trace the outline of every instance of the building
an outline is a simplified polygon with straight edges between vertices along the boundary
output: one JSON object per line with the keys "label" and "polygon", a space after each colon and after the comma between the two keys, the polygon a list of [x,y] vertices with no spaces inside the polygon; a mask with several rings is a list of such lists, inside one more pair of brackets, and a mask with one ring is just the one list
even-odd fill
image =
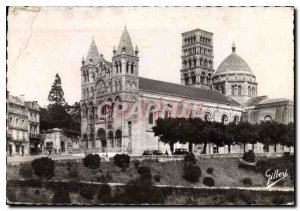
{"label": "building", "polygon": [[[270,112],[268,114],[272,120],[276,120],[275,113],[270,111],[276,109],[275,104],[255,100],[257,96],[257,84],[255,76],[246,61],[236,54],[236,46],[232,45],[232,53],[221,64],[215,73],[213,65],[213,33],[198,29],[193,30],[182,34],[182,63],[180,84],[171,83],[144,78],[139,76],[139,51],[137,45],[134,50],[128,31],[125,27],[117,48],[113,48],[112,62],[107,61],[99,52],[93,38],[86,59],[82,58],[81,75],[81,132],[82,146],[86,151],[111,152],[121,152],[140,155],[145,149],[152,149],[169,150],[169,146],[159,142],[158,137],[154,137],[152,129],[157,117],[199,117],[208,121],[219,121],[224,123],[244,121],[255,122],[264,121],[267,108]],[[285,115],[285,123],[293,121],[292,115],[293,103],[280,101],[283,107],[280,111],[284,112],[287,105],[290,113]],[[228,152],[227,146],[216,151],[216,146],[208,145],[207,153],[224,153]],[[235,145],[230,152],[239,152],[244,147]],[[203,146],[194,146],[194,151],[201,152]],[[258,145],[256,150],[263,151],[262,147]],[[255,120],[254,115],[260,116]],[[174,148],[183,146],[178,144]]]}
{"label": "building", "polygon": [[60,153],[70,153],[81,148],[80,145],[80,137],[75,135],[72,135],[63,129],[53,128],[54,129],[49,129],[45,131],[42,131],[42,135],[44,144],[44,152],[48,154],[51,150],[51,154]]}
{"label": "building", "polygon": [[40,108],[36,101],[32,101],[34,102],[25,102],[25,105],[27,109],[28,122],[29,140],[30,144],[29,145],[30,149],[30,153],[31,155],[38,154],[40,150],[40,144],[41,140],[40,131]]}
{"label": "building", "polygon": [[40,114],[40,110],[38,105],[36,101],[30,102],[26,102],[23,95],[19,97],[8,95],[7,104],[7,150],[8,156],[27,156],[31,154],[37,154],[40,143],[39,128],[40,120],[39,116]]}

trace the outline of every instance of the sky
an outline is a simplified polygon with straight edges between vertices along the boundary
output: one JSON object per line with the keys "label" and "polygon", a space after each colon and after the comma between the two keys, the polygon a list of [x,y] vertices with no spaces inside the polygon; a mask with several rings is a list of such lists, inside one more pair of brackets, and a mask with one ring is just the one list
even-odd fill
{"label": "sky", "polygon": [[47,98],[56,74],[60,75],[66,101],[70,104],[80,100],[81,94],[81,75],[80,71],[82,56],[86,56],[89,47],[93,36],[100,53],[102,53],[107,60],[111,61],[113,46],[117,47],[122,32],[125,26],[129,32],[133,45],[139,47],[139,76],[176,83],[180,83],[181,55],[181,33],[198,28],[212,32],[214,41],[214,69],[230,54],[233,41],[235,42],[237,54],[244,58],[256,76],[258,84],[258,95],[267,95],[271,98],[294,98],[294,58],[293,9],[288,7],[282,8],[276,7],[246,7],[242,8],[218,7],[82,7],[32,7],[27,9],[19,8],[10,8],[8,16],[8,44],[7,51],[8,55],[7,66],[8,90],[11,94],[16,96],[24,94],[26,100],[37,100],[42,107],[48,104]]}

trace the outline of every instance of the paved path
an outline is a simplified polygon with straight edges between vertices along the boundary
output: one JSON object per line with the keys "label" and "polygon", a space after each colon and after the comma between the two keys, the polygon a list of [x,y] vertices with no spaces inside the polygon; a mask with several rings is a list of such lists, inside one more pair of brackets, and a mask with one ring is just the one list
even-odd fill
{"label": "paved path", "polygon": [[[189,186],[179,186],[161,185],[155,185],[153,186],[160,187],[169,187],[181,189],[188,189],[207,190],[230,190],[234,189],[241,190],[260,191],[271,191],[290,192],[294,192],[294,187],[268,187],[270,188],[264,187],[228,187],[230,186],[224,187],[209,187],[193,186],[195,187]],[[99,182],[83,181],[77,181],[84,184],[89,184],[100,185],[107,184],[112,187],[116,187],[125,186],[128,184],[124,183],[103,183]],[[74,181],[66,179],[61,179],[63,180],[49,180],[49,182],[64,182],[62,183],[74,182]],[[18,179],[18,181],[27,181],[27,179]]]}

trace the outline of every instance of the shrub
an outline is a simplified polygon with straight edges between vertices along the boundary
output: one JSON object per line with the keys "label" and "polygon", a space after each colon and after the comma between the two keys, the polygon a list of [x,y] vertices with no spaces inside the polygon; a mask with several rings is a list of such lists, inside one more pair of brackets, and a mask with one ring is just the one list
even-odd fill
{"label": "shrub", "polygon": [[78,168],[74,166],[72,167],[71,167],[69,171],[69,175],[70,177],[75,179],[78,178],[79,175]]}
{"label": "shrub", "polygon": [[135,160],[134,162],[134,166],[137,168],[138,168],[141,162],[139,160]]}
{"label": "shrub", "polygon": [[111,174],[107,173],[105,174],[100,175],[102,176],[97,176],[96,180],[98,181],[96,182],[106,183],[112,180],[112,178]]}
{"label": "shrub", "polygon": [[42,178],[50,179],[51,178],[55,175],[55,163],[51,158],[45,157],[41,157],[43,158],[39,158],[32,161],[31,165],[34,171],[34,174]]}
{"label": "shrub", "polygon": [[105,184],[101,186],[98,191],[98,197],[97,195],[98,200],[102,203],[107,203],[111,202],[111,187],[109,185]]}
{"label": "shrub", "polygon": [[100,167],[100,162],[101,160],[99,155],[97,154],[89,154],[83,159],[83,163],[85,167],[92,169],[96,169]]}
{"label": "shrub", "polygon": [[154,179],[156,182],[160,182],[161,178],[161,176],[160,175],[156,175],[155,174]]}
{"label": "shrub", "polygon": [[212,175],[213,171],[213,168],[207,168],[207,173]]}
{"label": "shrub", "polygon": [[251,163],[255,162],[255,155],[253,151],[251,150],[247,151],[249,152],[245,152],[242,158],[244,161]]}
{"label": "shrub", "polygon": [[115,164],[119,167],[123,169],[126,168],[128,168],[130,161],[130,156],[125,154],[116,154],[114,157],[114,164]]}
{"label": "shrub", "polygon": [[184,171],[183,178],[187,181],[194,183],[199,181],[199,177],[201,176],[201,170],[199,166],[190,164],[188,164],[184,166]]}
{"label": "shrub", "polygon": [[285,201],[286,201],[284,197],[280,196],[275,196],[272,200],[272,204],[277,205],[282,205],[286,203]]}
{"label": "shrub", "polygon": [[53,197],[52,199],[52,203],[57,204],[69,204],[71,203],[71,199],[68,191],[64,188],[58,188],[55,192]]}
{"label": "shrub", "polygon": [[89,200],[93,199],[96,192],[95,188],[91,186],[87,185],[84,186],[79,189],[79,194],[85,198]]}
{"label": "shrub", "polygon": [[211,177],[205,177],[202,182],[204,185],[209,186],[209,187],[214,186],[214,179]]}
{"label": "shrub", "polygon": [[141,183],[149,184],[152,183],[152,174],[150,173],[144,173],[140,175],[140,179]]}
{"label": "shrub", "polygon": [[33,174],[33,173],[32,169],[30,165],[20,165],[20,167],[19,172],[22,177],[26,179],[28,179],[32,178]]}
{"label": "shrub", "polygon": [[144,183],[139,179],[137,180],[132,180],[128,182],[126,187],[125,188],[124,192],[118,194],[114,196],[115,200],[119,203],[128,204],[136,204],[134,205],[143,204],[164,204],[165,200],[165,196],[160,189],[156,187],[151,183]]}
{"label": "shrub", "polygon": [[189,153],[185,155],[184,160],[187,164],[188,163],[196,164],[196,162],[197,162],[194,154],[193,153]]}
{"label": "shrub", "polygon": [[149,167],[145,166],[140,166],[138,169],[138,173],[141,174],[150,174],[151,173],[151,169]]}
{"label": "shrub", "polygon": [[247,186],[252,186],[252,179],[247,177],[242,180],[243,181],[243,185],[244,184]]}
{"label": "shrub", "polygon": [[253,195],[251,191],[244,191],[241,193],[241,197],[244,202],[248,205],[255,204],[255,202],[253,198]]}

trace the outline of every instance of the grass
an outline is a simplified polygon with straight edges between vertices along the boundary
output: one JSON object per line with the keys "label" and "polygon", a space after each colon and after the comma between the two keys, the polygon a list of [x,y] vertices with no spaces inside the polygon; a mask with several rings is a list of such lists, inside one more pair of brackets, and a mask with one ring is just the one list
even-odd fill
{"label": "grass", "polygon": [[[183,172],[184,161],[178,161],[158,162],[155,160],[142,160],[140,166],[146,166],[150,167],[152,175],[161,175],[161,181],[155,184],[174,186],[207,187],[201,183],[204,177],[213,177],[215,183],[214,187],[221,187],[228,186],[232,187],[245,186],[243,183],[243,179],[247,177],[251,178],[254,186],[265,187],[267,182],[263,172],[249,170],[238,168],[239,160],[238,158],[221,158],[201,159],[197,158],[197,165],[200,166],[202,173],[198,183],[191,183],[186,181],[182,178]],[[139,175],[133,161],[131,161],[129,166],[125,171],[112,163],[114,162],[102,162],[99,169],[89,169],[83,166],[83,163],[72,163],[71,168],[78,168],[78,176],[77,180],[97,182],[103,182],[100,178],[107,175],[111,175],[111,180],[107,182],[118,183],[126,183],[130,180],[139,177]],[[56,164],[55,171],[55,175],[52,179],[58,180],[63,179],[70,179],[68,168],[66,164]],[[19,166],[7,166],[7,179],[18,179],[23,177],[19,173]],[[274,163],[283,163],[282,166],[286,161],[282,158],[273,158],[270,165]],[[293,187],[290,177],[284,179],[284,186]],[[206,168],[213,168],[212,176],[206,172]],[[261,160],[265,162],[266,158]],[[37,178],[34,174],[33,178]]]}

